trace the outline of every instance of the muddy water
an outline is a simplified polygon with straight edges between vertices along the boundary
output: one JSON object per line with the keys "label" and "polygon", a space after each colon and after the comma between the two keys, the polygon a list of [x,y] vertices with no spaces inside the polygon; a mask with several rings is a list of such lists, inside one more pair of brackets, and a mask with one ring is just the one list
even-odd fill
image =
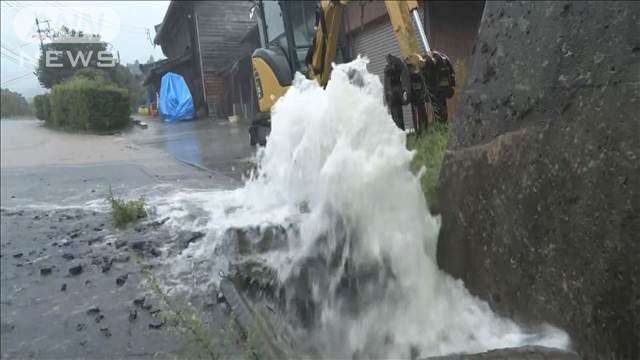
{"label": "muddy water", "polygon": [[202,292],[220,280],[219,274],[228,270],[222,254],[227,232],[231,228],[270,227],[277,225],[287,230],[287,246],[244,255],[275,269],[279,283],[289,292],[289,300],[298,296],[299,286],[287,288],[287,284],[303,284],[306,301],[312,304],[305,332],[322,357],[345,358],[356,356],[379,358],[402,358],[483,350],[531,344],[562,348],[569,347],[569,340],[564,331],[542,324],[534,330],[524,328],[509,319],[496,316],[486,303],[470,295],[463,284],[439,270],[434,259],[439,222],[429,214],[417,177],[408,170],[413,154],[405,148],[405,134],[395,127],[382,101],[382,87],[377,77],[366,72],[366,59],[359,59],[351,63],[336,66],[326,90],[300,77],[296,78],[294,85],[275,107],[272,119],[272,132],[267,146],[258,154],[259,170],[242,188],[228,191],[178,191],[151,199],[161,216],[170,216],[169,225],[179,228],[206,232],[207,236],[170,261],[166,282],[173,291]]}

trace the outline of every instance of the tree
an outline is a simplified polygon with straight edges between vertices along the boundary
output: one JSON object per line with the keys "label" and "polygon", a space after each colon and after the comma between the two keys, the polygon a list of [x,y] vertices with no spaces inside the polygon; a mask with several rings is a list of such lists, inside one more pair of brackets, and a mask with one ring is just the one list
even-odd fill
{"label": "tree", "polygon": [[142,103],[144,96],[144,89],[142,86],[142,79],[136,78],[127,67],[120,65],[115,66],[117,67],[111,68],[109,72],[111,81],[119,86],[126,88],[129,92],[130,104],[134,110]]}
{"label": "tree", "polygon": [[105,85],[116,85],[128,90],[131,108],[134,110],[142,103],[144,96],[144,89],[142,86],[142,80],[136,77],[130,72],[128,68],[118,64],[114,67],[107,70],[92,68],[85,68],[77,71],[73,77],[83,77],[95,81],[105,83]]}
{"label": "tree", "polygon": [[[136,79],[128,68],[114,62],[109,66],[98,66],[106,64],[100,59],[112,58],[112,54],[108,51],[108,44],[100,40],[100,35],[94,34],[88,34],[62,27],[60,31],[55,34],[52,42],[45,45],[40,57],[36,73],[41,84],[46,88],[51,88],[75,76],[89,78],[87,79],[114,84],[128,90],[130,99],[131,107],[135,108],[141,103],[144,96],[144,90],[141,84],[141,79]],[[57,67],[47,66],[47,51],[51,55],[51,51],[58,51],[58,58],[55,63]]]}
{"label": "tree", "polygon": [[2,105],[0,107],[1,117],[21,116],[30,115],[31,111],[30,107],[27,101],[22,94],[12,91],[8,89],[1,89],[1,98],[0,100]]}
{"label": "tree", "polygon": [[[100,36],[96,34],[85,34],[81,32],[62,27],[60,31],[55,34],[51,43],[45,44],[41,53],[36,71],[36,74],[42,86],[49,89],[58,84],[71,77],[80,69],[88,67],[93,68],[99,68],[98,64],[101,59],[113,57],[107,50],[107,43],[100,41]],[[49,60],[49,64],[47,64],[47,53]]]}

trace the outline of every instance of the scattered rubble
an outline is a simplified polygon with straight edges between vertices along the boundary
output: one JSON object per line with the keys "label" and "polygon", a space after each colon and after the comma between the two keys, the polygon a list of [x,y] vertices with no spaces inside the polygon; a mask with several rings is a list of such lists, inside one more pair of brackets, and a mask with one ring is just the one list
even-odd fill
{"label": "scattered rubble", "polygon": [[142,296],[139,296],[133,300],[133,304],[140,307],[144,304],[146,297],[144,295],[140,295]]}
{"label": "scattered rubble", "polygon": [[110,260],[103,262],[101,268],[102,273],[105,273],[110,271],[112,266],[113,260],[114,259],[110,259]]}
{"label": "scattered rubble", "polygon": [[111,259],[112,262],[119,263],[124,263],[129,262],[130,258],[130,256],[126,254],[121,254]]}
{"label": "scattered rubble", "polygon": [[156,257],[160,256],[161,254],[160,250],[153,246],[153,243],[150,241],[142,240],[140,241],[136,241],[130,244],[129,247],[140,255],[144,256],[149,255]]}
{"label": "scattered rubble", "polygon": [[78,264],[71,267],[70,267],[68,271],[71,276],[75,276],[80,275],[83,271],[83,269],[82,264]]}
{"label": "scattered rubble", "polygon": [[288,230],[296,231],[295,228],[288,229],[280,225],[271,225],[273,226],[259,227],[231,228],[225,232],[225,237],[230,244],[235,244],[239,254],[249,254],[262,253],[274,250],[285,250],[288,246]]}
{"label": "scattered rubble", "polygon": [[116,278],[116,282],[117,286],[121,287],[122,286],[125,284],[128,278],[128,274],[124,273],[126,274],[120,275],[120,276]]}
{"label": "scattered rubble", "polygon": [[100,332],[106,337],[108,338],[112,336],[112,335],[108,327],[104,327],[106,328],[100,328]]}
{"label": "scattered rubble", "polygon": [[148,324],[148,327],[151,329],[159,329],[165,325],[165,320],[163,319],[159,320],[155,320]]}
{"label": "scattered rubble", "polygon": [[130,323],[136,320],[138,315],[136,309],[130,309],[128,318]]}
{"label": "scattered rubble", "polygon": [[93,306],[89,308],[86,313],[87,313],[87,315],[93,316],[99,314],[101,311],[99,307],[97,306]]}

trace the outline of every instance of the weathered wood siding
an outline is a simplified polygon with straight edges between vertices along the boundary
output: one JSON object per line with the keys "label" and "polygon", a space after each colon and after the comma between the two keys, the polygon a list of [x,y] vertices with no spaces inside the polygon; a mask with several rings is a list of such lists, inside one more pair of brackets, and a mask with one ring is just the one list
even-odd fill
{"label": "weathered wood siding", "polygon": [[347,33],[364,30],[365,27],[374,21],[384,16],[388,18],[386,7],[383,1],[357,0],[356,1],[352,1],[347,5],[345,13],[345,25]]}
{"label": "weathered wood siding", "polygon": [[224,93],[221,105],[222,111],[229,115],[234,114],[239,116],[241,120],[245,120],[252,119],[258,111],[257,97],[255,93],[255,88],[251,58],[248,56],[235,63],[231,70],[225,73],[224,80]]}
{"label": "weathered wood siding", "polygon": [[175,2],[170,9],[172,11],[167,19],[167,23],[163,24],[161,46],[163,52],[167,58],[172,59],[180,57],[189,51],[193,51],[195,47],[192,41],[192,30],[191,19],[187,16],[190,15],[192,3],[188,1],[183,2]]}
{"label": "weathered wood siding", "polygon": [[248,45],[239,43],[243,37],[256,22],[249,19],[251,5],[250,1],[202,1],[194,3],[194,12],[197,17],[198,31],[201,49],[203,68],[205,72],[220,72],[231,66],[233,62],[243,57],[251,51]]}
{"label": "weathered wood siding", "polygon": [[[461,89],[465,80],[469,62],[474,44],[477,35],[484,6],[484,1],[426,1],[427,22],[426,29],[431,48],[447,55],[456,68],[456,73],[457,90]],[[449,120],[451,121],[458,107],[458,92],[447,101]]]}
{"label": "weathered wood siding", "polygon": [[[465,76],[466,63],[470,57],[484,7],[484,1],[423,1],[419,3],[421,10],[426,9],[426,30],[431,48],[447,55],[454,64],[458,63],[462,71],[458,74],[461,86]],[[350,36],[353,54],[351,56],[356,57],[355,39],[361,31],[365,31],[373,27],[380,26],[384,23],[391,27],[384,2],[378,1],[359,0],[350,2],[346,10],[346,31]],[[449,114],[449,119],[451,119],[457,108],[458,99],[457,95],[448,100]],[[383,54],[370,54],[370,56],[383,56]],[[390,46],[379,46],[386,49]]]}
{"label": "weathered wood siding", "polygon": [[222,76],[214,72],[204,72],[205,85],[207,92],[207,100],[213,100],[218,103],[221,99],[221,96],[224,92],[224,84]]}

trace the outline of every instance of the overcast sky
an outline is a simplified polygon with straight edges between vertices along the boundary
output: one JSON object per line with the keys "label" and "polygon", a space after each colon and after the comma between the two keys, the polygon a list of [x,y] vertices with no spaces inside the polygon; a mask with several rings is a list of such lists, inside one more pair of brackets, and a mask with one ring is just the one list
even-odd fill
{"label": "overcast sky", "polygon": [[[39,42],[35,24],[35,17],[50,21],[51,28],[57,29],[62,25],[92,33],[102,34],[103,40],[111,43],[113,53],[119,52],[122,64],[131,63],[137,60],[145,63],[151,54],[156,60],[164,57],[159,46],[154,47],[149,40],[145,30],[149,28],[151,39],[155,36],[154,26],[162,21],[169,2],[165,1],[1,1],[1,41],[2,47],[1,70],[1,87],[19,92],[28,97],[44,92],[33,73],[34,69],[33,61],[37,62]],[[47,28],[45,23],[41,28]]]}

